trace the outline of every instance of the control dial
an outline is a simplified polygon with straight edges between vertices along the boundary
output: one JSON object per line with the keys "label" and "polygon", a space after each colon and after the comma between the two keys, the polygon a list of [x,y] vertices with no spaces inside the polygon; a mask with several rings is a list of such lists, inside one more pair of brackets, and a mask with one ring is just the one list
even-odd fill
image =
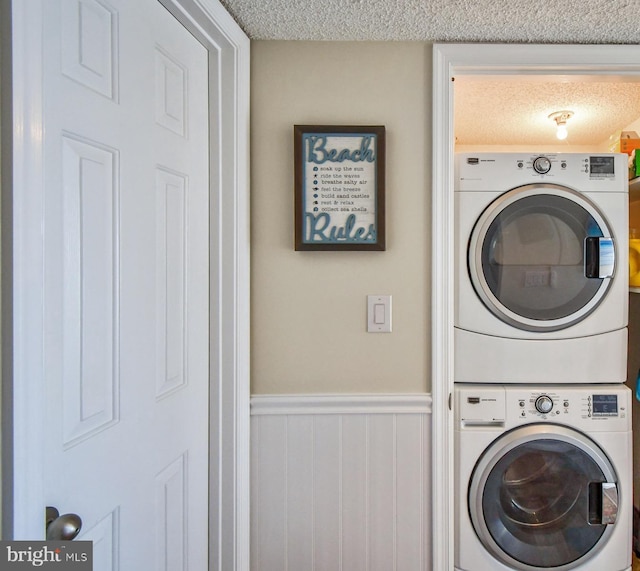
{"label": "control dial", "polygon": [[542,174],[548,173],[551,168],[551,163],[549,159],[545,157],[537,157],[533,162],[533,167],[536,172]]}
{"label": "control dial", "polygon": [[543,414],[546,414],[552,411],[553,405],[553,401],[549,396],[545,395],[541,395],[536,399],[535,403],[535,407],[537,411]]}

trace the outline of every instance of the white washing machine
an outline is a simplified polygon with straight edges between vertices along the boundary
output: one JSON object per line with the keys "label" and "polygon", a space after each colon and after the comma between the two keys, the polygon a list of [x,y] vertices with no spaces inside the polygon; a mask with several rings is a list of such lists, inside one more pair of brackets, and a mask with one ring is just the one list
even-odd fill
{"label": "white washing machine", "polygon": [[455,570],[463,571],[626,571],[631,569],[632,545],[632,471],[631,392],[625,385],[561,385],[547,386],[466,384],[455,387],[455,503],[456,515]]}
{"label": "white washing machine", "polygon": [[455,382],[552,383],[582,383],[625,382],[626,375],[628,280],[628,156],[620,154],[545,154],[515,153],[493,154],[456,154],[455,189],[456,258],[455,263],[455,361],[454,378]]}

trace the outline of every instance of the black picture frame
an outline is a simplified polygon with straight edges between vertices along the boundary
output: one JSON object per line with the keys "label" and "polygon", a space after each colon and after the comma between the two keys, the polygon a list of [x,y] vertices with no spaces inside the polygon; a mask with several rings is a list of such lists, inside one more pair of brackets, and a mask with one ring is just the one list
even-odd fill
{"label": "black picture frame", "polygon": [[385,126],[294,125],[295,197],[295,249],[300,251],[311,250],[361,250],[384,251],[386,247],[385,232]]}

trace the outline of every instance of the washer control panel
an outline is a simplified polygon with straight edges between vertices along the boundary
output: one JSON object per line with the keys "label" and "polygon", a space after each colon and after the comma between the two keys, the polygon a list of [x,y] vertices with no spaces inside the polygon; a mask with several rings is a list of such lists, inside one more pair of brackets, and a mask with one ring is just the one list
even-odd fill
{"label": "washer control panel", "polygon": [[530,420],[536,418],[547,420],[563,416],[579,416],[585,419],[613,418],[618,417],[624,418],[626,414],[626,408],[619,403],[619,397],[615,392],[609,393],[592,393],[584,392],[577,394],[568,394],[561,390],[544,389],[531,391],[527,395],[523,394],[517,397],[518,417]]}
{"label": "washer control panel", "polygon": [[569,385],[565,386],[551,385],[530,386],[512,385],[484,385],[458,384],[456,388],[456,415],[462,428],[476,426],[499,426],[510,427],[535,422],[557,422],[577,427],[581,426],[593,430],[621,430],[630,424],[630,391],[625,385]]}
{"label": "washer control panel", "polygon": [[530,419],[534,418],[545,419],[553,418],[570,412],[570,401],[574,400],[567,397],[563,398],[560,394],[552,390],[545,390],[539,391],[535,390],[527,394],[523,393],[517,396],[518,408],[518,417],[525,419]]}
{"label": "washer control panel", "polygon": [[593,430],[595,426],[603,430],[617,430],[615,425],[624,426],[626,422],[631,420],[629,391],[625,385],[581,387],[570,386],[566,387],[548,386],[519,388],[515,386],[505,388],[507,413],[506,411],[507,424],[510,420],[515,424],[534,422],[558,422],[573,426],[581,426]]}

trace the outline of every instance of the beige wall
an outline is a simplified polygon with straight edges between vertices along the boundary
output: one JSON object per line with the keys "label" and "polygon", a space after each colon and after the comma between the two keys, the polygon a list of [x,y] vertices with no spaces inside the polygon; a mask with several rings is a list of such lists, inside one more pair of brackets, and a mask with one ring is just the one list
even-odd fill
{"label": "beige wall", "polygon": [[[430,391],[430,258],[431,198],[430,185],[431,139],[431,45],[421,43],[317,42],[252,41],[251,109],[252,353],[252,393],[423,392]],[[298,252],[294,251],[293,124],[384,125],[386,129],[386,213],[387,249],[383,252]],[[384,334],[366,333],[366,297],[370,294],[393,295],[393,333]]]}

